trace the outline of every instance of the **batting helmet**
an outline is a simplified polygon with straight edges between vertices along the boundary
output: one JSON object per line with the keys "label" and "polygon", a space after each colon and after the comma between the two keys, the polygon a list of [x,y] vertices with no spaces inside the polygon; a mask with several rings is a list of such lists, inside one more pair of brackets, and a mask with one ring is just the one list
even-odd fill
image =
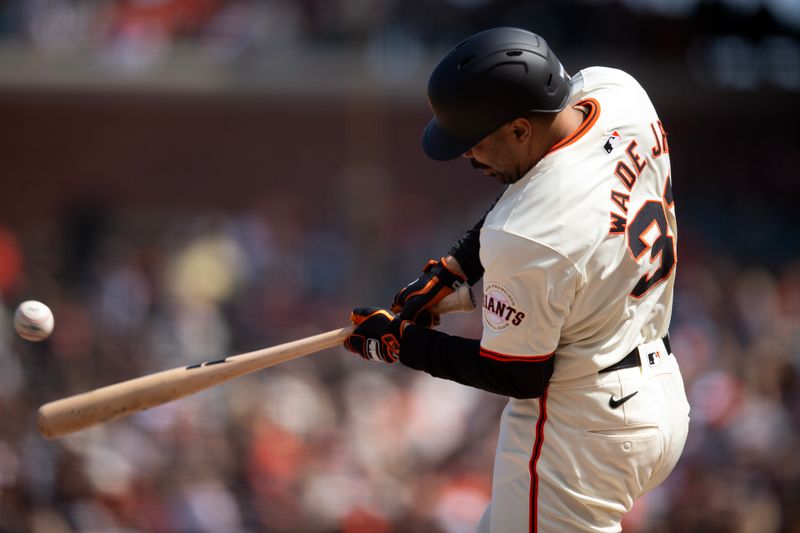
{"label": "batting helmet", "polygon": [[464,40],[442,58],[432,73],[428,83],[427,94],[434,116],[425,129],[423,136],[423,148],[430,158],[442,161],[453,159],[467,151],[503,124],[527,112],[558,112],[565,108],[571,92],[571,80],[543,38],[526,30],[508,27],[499,27],[480,32]]}

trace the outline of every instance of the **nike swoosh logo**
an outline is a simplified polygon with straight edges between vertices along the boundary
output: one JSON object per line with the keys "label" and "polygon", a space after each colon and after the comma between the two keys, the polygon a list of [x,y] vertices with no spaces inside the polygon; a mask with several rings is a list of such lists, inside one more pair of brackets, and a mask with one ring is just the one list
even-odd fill
{"label": "nike swoosh logo", "polygon": [[609,399],[609,405],[612,409],[616,409],[626,402],[638,393],[638,390],[632,393],[619,399],[615,399],[612,393]]}

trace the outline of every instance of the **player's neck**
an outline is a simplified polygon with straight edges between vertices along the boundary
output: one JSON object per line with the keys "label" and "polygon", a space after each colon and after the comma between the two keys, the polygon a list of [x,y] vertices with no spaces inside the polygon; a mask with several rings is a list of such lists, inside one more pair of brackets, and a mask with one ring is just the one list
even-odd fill
{"label": "player's neck", "polygon": [[552,142],[551,146],[554,146],[575,132],[580,126],[587,116],[583,109],[579,107],[570,106],[559,112],[554,121],[551,130],[553,134]]}
{"label": "player's neck", "polygon": [[531,146],[531,151],[529,155],[529,169],[534,166],[549,153],[551,148],[576,131],[586,117],[580,108],[572,107],[568,107],[557,114],[553,121],[547,126],[546,135],[536,138],[539,142],[534,142]]}

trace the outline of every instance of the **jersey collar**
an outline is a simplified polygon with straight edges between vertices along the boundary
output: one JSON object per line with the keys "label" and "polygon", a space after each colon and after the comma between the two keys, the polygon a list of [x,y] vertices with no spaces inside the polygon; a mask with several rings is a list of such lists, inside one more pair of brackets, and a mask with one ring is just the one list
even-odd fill
{"label": "jersey collar", "polygon": [[584,107],[588,111],[580,125],[569,135],[557,143],[545,154],[548,155],[560,149],[575,143],[587,133],[596,123],[600,113],[600,106],[596,99],[591,98],[587,98],[576,103],[575,106]]}

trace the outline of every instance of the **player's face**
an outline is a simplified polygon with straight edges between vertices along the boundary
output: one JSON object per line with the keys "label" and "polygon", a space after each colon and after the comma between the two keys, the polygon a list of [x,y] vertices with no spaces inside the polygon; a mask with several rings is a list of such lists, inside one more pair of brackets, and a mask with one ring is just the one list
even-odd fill
{"label": "player's face", "polygon": [[494,132],[462,155],[470,160],[472,167],[482,171],[485,175],[493,177],[502,184],[508,184],[516,182],[527,172],[528,168],[524,168],[522,153],[518,150],[518,146],[510,141],[508,128],[504,126]]}

